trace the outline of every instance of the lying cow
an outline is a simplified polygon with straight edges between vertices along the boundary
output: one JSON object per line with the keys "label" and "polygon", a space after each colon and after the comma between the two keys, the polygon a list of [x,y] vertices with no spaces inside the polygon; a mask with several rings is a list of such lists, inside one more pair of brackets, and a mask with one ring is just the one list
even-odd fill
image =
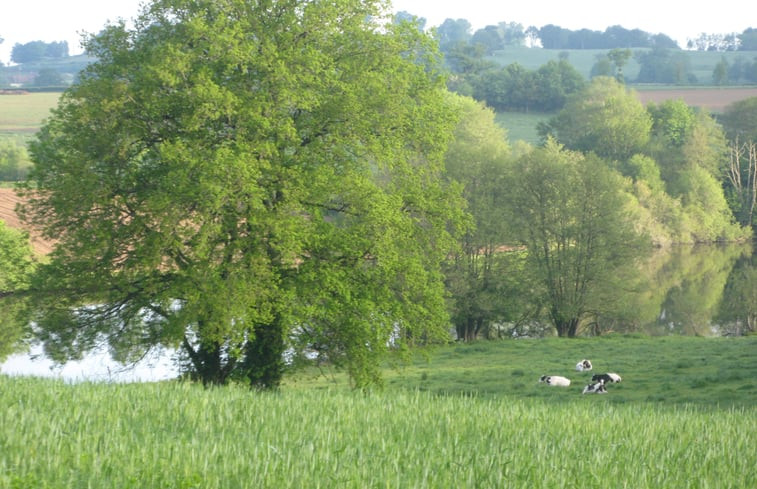
{"label": "lying cow", "polygon": [[589,384],[584,388],[582,394],[592,393],[599,394],[606,394],[607,392],[604,382],[600,381],[595,383]]}
{"label": "lying cow", "polygon": [[547,385],[554,386],[569,387],[571,382],[570,379],[560,376],[547,376],[545,375],[540,378],[539,382],[545,382]]}
{"label": "lying cow", "polygon": [[621,382],[621,378],[618,374],[614,373],[606,373],[604,374],[596,374],[591,377],[592,382],[597,382],[601,381],[606,384],[609,383],[617,383]]}
{"label": "lying cow", "polygon": [[585,359],[577,363],[576,366],[576,370],[579,371],[588,371],[592,370],[592,365],[590,361]]}

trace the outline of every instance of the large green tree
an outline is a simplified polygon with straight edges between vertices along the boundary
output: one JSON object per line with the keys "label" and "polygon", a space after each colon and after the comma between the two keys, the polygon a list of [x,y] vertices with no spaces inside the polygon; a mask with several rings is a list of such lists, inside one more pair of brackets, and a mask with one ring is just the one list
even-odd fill
{"label": "large green tree", "polygon": [[542,305],[559,336],[576,336],[585,320],[609,310],[618,299],[626,285],[623,280],[625,268],[633,262],[648,240],[637,233],[629,212],[629,201],[621,176],[596,156],[567,150],[550,139],[543,148],[535,149],[519,158],[514,166],[507,186],[510,190],[508,207],[511,215],[513,233],[527,248],[529,271],[533,274],[535,287],[532,292],[534,301]]}
{"label": "large green tree", "polygon": [[54,293],[56,301],[37,301],[37,322],[48,351],[59,359],[73,356],[105,339],[120,359],[132,359],[157,346],[180,347],[191,374],[206,383],[223,383],[238,375],[255,386],[272,387],[280,382],[284,350],[291,347],[345,367],[358,387],[380,381],[377,364],[387,351],[446,337],[448,324],[440,265],[455,242],[450,234],[463,213],[459,193],[444,183],[442,157],[456,120],[453,108],[446,103],[434,42],[411,23],[392,23],[384,1],[287,0],[254,2],[246,0],[157,0],[147,5],[131,29],[122,23],[111,25],[87,41],[86,50],[98,59],[67,92],[31,147],[34,161],[25,216],[57,241],[56,249],[33,283],[38,299]]}

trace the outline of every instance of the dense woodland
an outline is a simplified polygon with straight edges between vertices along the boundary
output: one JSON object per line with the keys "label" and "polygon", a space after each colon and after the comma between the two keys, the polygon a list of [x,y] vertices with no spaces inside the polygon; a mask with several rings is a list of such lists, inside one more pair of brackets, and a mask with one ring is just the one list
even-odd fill
{"label": "dense woodland", "polygon": [[[653,248],[682,244],[748,241],[753,235],[757,172],[755,98],[733,105],[720,120],[676,100],[644,107],[623,82],[622,66],[631,54],[626,48],[609,51],[611,72],[585,80],[563,59],[531,72],[515,66],[493,67],[476,44],[444,43],[444,28],[427,35],[418,23],[389,18],[379,2],[349,1],[339,9],[326,2],[298,2],[298,10],[279,5],[263,11],[245,2],[198,0],[156,0],[146,6],[134,28],[112,24],[86,42],[93,59],[69,89],[28,149],[34,165],[19,188],[27,200],[20,215],[56,240],[57,250],[45,260],[32,260],[23,235],[0,226],[0,237],[13,254],[0,254],[0,312],[6,353],[21,339],[37,338],[56,361],[75,357],[105,341],[119,360],[130,361],[159,346],[181,349],[186,375],[211,385],[241,380],[256,388],[277,387],[284,372],[284,351],[295,361],[316,358],[345,368],[357,387],[381,382],[378,366],[385,355],[448,341],[450,323],[460,339],[473,340],[494,324],[538,324],[562,337],[588,334],[597,317],[613,313],[642,256]],[[540,127],[542,145],[511,144],[491,108],[547,110],[555,115]]]}

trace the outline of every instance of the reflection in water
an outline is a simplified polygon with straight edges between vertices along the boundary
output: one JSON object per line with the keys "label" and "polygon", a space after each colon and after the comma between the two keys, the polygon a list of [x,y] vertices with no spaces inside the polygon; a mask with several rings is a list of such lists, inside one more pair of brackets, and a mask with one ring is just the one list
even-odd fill
{"label": "reflection in water", "polygon": [[737,245],[680,246],[664,250],[657,250],[640,266],[636,283],[630,284],[619,307],[611,314],[606,314],[597,320],[600,332],[614,331],[621,332],[641,332],[651,335],[666,335],[675,334],[708,336],[726,334],[743,334],[754,328],[757,303],[757,276],[751,244]]}
{"label": "reflection in water", "polygon": [[157,353],[143,359],[132,366],[125,366],[112,360],[107,350],[103,348],[89,353],[81,361],[71,361],[63,365],[56,365],[44,355],[41,346],[33,347],[29,353],[12,355],[4,363],[0,364],[0,373],[10,375],[36,376],[57,378],[72,382],[87,381],[110,382],[134,382],[167,380],[178,377],[178,372],[172,359],[172,352]]}

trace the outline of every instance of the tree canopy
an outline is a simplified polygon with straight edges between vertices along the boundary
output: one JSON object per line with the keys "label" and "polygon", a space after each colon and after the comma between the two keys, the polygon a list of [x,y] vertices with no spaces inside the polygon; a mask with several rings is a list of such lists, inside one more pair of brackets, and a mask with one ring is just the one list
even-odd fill
{"label": "tree canopy", "polygon": [[[389,351],[448,337],[441,264],[454,245],[453,235],[464,215],[459,192],[442,178],[444,150],[456,122],[455,110],[446,100],[434,42],[411,23],[391,23],[384,2],[351,0],[338,2],[301,0],[262,3],[237,0],[157,0],[145,6],[132,28],[114,23],[87,41],[86,50],[97,58],[66,93],[30,148],[33,161],[24,216],[57,240],[57,247],[34,281],[36,319],[48,352],[58,359],[74,357],[97,342],[107,341],[118,358],[129,360],[158,345],[180,348],[190,374],[206,383],[223,383],[236,376],[255,386],[272,387],[280,382],[284,356],[315,355],[347,368],[356,386],[379,382],[377,363]],[[57,295],[54,303],[42,299],[49,293]]]}
{"label": "tree canopy", "polygon": [[607,298],[622,289],[621,271],[633,262],[648,241],[635,229],[627,195],[620,175],[595,156],[567,150],[550,139],[543,148],[534,149],[517,160],[508,178],[510,219],[514,235],[527,249],[528,269],[533,276],[535,302],[544,308],[559,336],[575,336],[585,318],[608,311],[610,302]]}

